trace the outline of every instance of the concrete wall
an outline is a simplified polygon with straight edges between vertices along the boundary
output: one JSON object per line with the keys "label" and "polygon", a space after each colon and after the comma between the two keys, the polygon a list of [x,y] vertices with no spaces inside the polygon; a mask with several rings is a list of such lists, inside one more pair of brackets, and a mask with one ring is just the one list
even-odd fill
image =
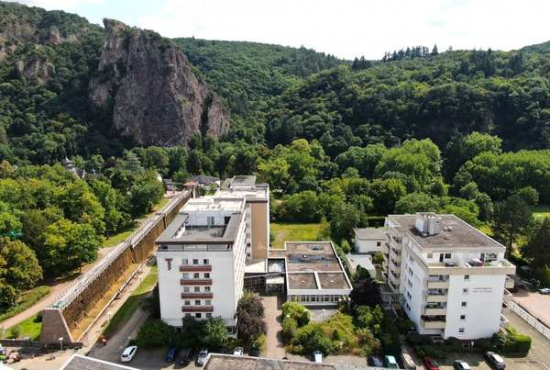
{"label": "concrete wall", "polygon": [[355,244],[355,251],[358,253],[375,253],[382,252],[384,251],[383,246],[384,239],[378,240],[367,240],[357,239],[356,237]]}

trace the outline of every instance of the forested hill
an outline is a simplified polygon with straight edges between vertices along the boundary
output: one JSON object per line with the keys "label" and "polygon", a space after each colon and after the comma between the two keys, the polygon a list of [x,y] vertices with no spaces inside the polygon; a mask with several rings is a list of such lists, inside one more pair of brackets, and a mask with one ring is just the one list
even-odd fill
{"label": "forested hill", "polygon": [[370,64],[360,71],[344,66],[322,72],[287,90],[269,110],[267,122],[267,139],[270,144],[287,143],[298,137],[320,141],[331,156],[337,155],[350,145],[362,146],[371,143],[383,142],[387,145],[394,145],[410,137],[430,138],[443,149],[451,138],[474,131],[491,133],[502,138],[506,149],[537,148],[550,148],[550,55],[531,51],[526,47],[526,51],[510,52],[476,51],[454,51],[432,56]]}

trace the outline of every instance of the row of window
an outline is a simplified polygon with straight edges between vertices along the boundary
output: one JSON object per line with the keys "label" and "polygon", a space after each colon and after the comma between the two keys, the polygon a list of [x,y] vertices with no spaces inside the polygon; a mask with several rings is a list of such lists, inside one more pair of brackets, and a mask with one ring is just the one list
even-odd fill
{"label": "row of window", "polygon": [[294,296],[294,295],[289,297],[291,301],[298,302],[341,302],[345,300],[344,296],[336,295],[300,295]]}
{"label": "row of window", "polygon": [[[204,300],[204,304],[202,304],[202,300],[194,300],[194,305],[197,306],[212,306],[212,301],[210,300]],[[191,300],[184,300],[184,305],[187,306],[191,306]]]}
{"label": "row of window", "polygon": [[[192,265],[199,265],[201,264],[199,259],[192,259]],[[190,260],[188,259],[182,259],[182,265],[189,265]],[[202,265],[208,265],[210,264],[209,259],[202,259]]]}
{"label": "row of window", "polygon": [[194,273],[192,275],[189,273],[183,273],[182,276],[183,279],[200,279],[202,274],[202,278],[207,279],[211,278],[210,273]]}
{"label": "row of window", "polygon": [[[205,286],[201,288],[200,286],[194,286],[193,288],[193,292],[195,293],[199,293],[203,292],[207,293],[211,292],[211,287],[209,286]],[[186,293],[190,293],[191,291],[191,287],[187,286],[184,286],[183,288],[183,292]]]}

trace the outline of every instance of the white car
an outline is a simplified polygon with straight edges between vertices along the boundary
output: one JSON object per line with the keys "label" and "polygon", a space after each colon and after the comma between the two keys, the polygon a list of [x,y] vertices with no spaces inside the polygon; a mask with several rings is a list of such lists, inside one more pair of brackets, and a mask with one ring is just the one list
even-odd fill
{"label": "white car", "polygon": [[206,360],[208,356],[208,350],[206,349],[201,349],[197,357],[197,362],[196,360],[197,365],[202,366],[206,363]]}
{"label": "white car", "polygon": [[136,353],[138,348],[137,346],[130,346],[126,348],[121,355],[120,360],[122,362],[131,362]]}
{"label": "white car", "polygon": [[241,347],[235,347],[233,354],[235,356],[243,356],[244,352],[244,349]]}
{"label": "white car", "polygon": [[322,363],[323,361],[323,355],[321,351],[314,351],[313,354],[313,358],[315,363]]}

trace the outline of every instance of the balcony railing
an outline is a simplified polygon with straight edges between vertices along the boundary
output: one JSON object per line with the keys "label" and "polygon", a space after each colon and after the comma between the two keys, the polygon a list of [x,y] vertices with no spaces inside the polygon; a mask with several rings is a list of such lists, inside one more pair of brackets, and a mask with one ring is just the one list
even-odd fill
{"label": "balcony railing", "polygon": [[201,312],[210,313],[214,311],[214,307],[212,306],[182,306],[182,311],[185,312],[198,312],[203,313]]}
{"label": "balcony railing", "polygon": [[426,294],[426,302],[446,302],[448,297],[448,292],[446,291],[428,291]]}
{"label": "balcony railing", "polygon": [[446,317],[444,316],[425,316],[421,318],[421,325],[426,329],[444,329],[446,324]]}
{"label": "balcony railing", "polygon": [[439,305],[431,305],[429,304],[424,307],[422,311],[424,315],[439,316],[445,316],[447,313],[447,309],[445,306]]}
{"label": "balcony railing", "polygon": [[209,292],[185,292],[181,294],[181,298],[184,299],[212,299],[213,297],[213,293]]}
{"label": "balcony railing", "polygon": [[508,289],[513,289],[515,285],[515,283],[514,279],[510,278],[511,277],[506,277],[505,284],[505,288]]}
{"label": "balcony railing", "polygon": [[189,285],[193,286],[202,285],[212,285],[212,279],[181,279],[180,282],[181,285]]}
{"label": "balcony railing", "polygon": [[448,288],[449,286],[449,281],[447,280],[432,280],[428,279],[427,282],[427,288],[430,289],[441,289]]}
{"label": "balcony railing", "polygon": [[181,265],[179,269],[180,269],[180,272],[211,272],[212,270],[212,266],[210,265]]}

